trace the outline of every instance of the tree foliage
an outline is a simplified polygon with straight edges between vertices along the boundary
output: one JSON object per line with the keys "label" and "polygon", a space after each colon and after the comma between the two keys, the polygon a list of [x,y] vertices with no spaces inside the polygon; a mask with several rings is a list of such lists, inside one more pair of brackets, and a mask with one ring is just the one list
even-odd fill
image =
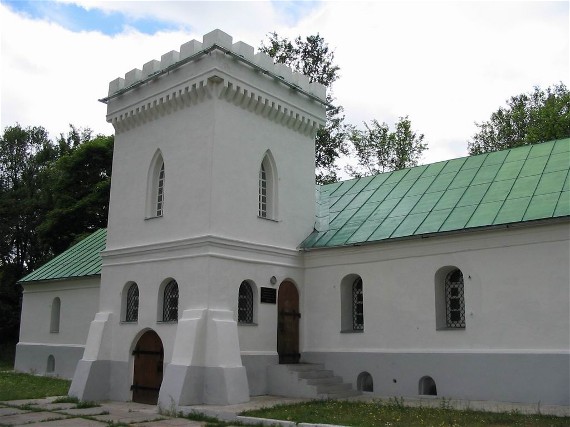
{"label": "tree foliage", "polygon": [[106,225],[113,142],[113,138],[100,136],[91,140],[91,130],[72,127],[67,135],[61,135],[55,143],[51,141],[45,129],[41,127],[23,127],[17,124],[5,128],[0,140],[0,227],[0,339],[17,335],[19,321],[21,290],[15,283],[26,274],[61,252],[83,235]]}
{"label": "tree foliage", "polygon": [[500,107],[497,111],[492,113],[490,119],[482,123],[476,123],[479,130],[468,144],[468,148],[471,155],[494,151],[556,139],[570,137],[570,92],[562,82],[544,90],[535,86],[534,91],[514,96],[506,101],[507,107]]}
{"label": "tree foliage", "polygon": [[268,35],[267,45],[262,42],[259,50],[274,58],[274,62],[285,64],[297,72],[302,73],[308,77],[310,82],[318,82],[328,88],[326,101],[332,106],[327,109],[327,117],[326,126],[318,130],[315,145],[316,182],[321,184],[338,181],[338,167],[334,164],[339,157],[347,152],[346,140],[348,133],[348,129],[344,122],[343,108],[339,105],[333,105],[334,99],[332,95],[332,85],[339,77],[340,67],[334,63],[334,52],[330,50],[324,39],[318,34],[303,38],[299,36],[292,41],[273,32]]}
{"label": "tree foliage", "polygon": [[365,130],[352,129],[350,137],[358,162],[358,167],[347,166],[347,171],[353,178],[416,166],[424,151],[428,148],[423,135],[412,130],[411,122],[407,116],[399,118],[394,131],[390,131],[389,126],[385,123],[380,124],[377,120],[372,120],[371,124],[364,123]]}

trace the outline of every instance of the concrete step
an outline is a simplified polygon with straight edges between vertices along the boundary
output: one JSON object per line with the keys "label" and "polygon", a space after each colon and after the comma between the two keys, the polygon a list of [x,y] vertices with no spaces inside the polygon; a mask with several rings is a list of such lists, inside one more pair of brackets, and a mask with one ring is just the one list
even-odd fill
{"label": "concrete step", "polygon": [[288,365],[277,365],[269,368],[268,373],[269,393],[276,395],[295,397],[329,399],[342,398],[359,395],[361,393],[352,389],[352,384],[343,382],[342,378],[334,375],[333,371],[325,369],[323,364],[290,364]]}
{"label": "concrete step", "polygon": [[323,370],[314,370],[310,371],[306,370],[298,372],[298,377],[302,379],[312,379],[325,378],[332,377],[334,372],[330,370],[326,370],[322,369]]}
{"label": "concrete step", "polygon": [[328,376],[326,377],[316,378],[312,378],[306,379],[306,383],[310,385],[324,385],[337,384],[342,383],[342,378],[337,376]]}

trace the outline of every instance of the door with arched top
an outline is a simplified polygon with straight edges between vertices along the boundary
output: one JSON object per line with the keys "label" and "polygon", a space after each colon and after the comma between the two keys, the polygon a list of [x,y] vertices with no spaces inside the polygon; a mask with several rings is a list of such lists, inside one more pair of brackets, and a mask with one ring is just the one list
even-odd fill
{"label": "door with arched top", "polygon": [[299,295],[296,286],[291,282],[286,281],[280,284],[278,292],[278,320],[277,343],[277,349],[280,364],[298,363],[300,358],[299,349],[299,323],[300,319],[299,306]]}
{"label": "door with arched top", "polygon": [[163,376],[163,366],[164,352],[162,342],[159,336],[154,331],[150,330],[142,335],[138,341],[133,351],[134,361],[133,383],[131,387],[132,391],[132,401],[147,404],[157,404],[161,384]]}

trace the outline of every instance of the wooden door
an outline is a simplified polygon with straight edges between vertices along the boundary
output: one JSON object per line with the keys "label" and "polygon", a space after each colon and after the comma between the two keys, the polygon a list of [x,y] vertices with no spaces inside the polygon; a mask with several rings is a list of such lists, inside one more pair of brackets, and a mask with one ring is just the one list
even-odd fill
{"label": "wooden door", "polygon": [[299,295],[296,286],[290,282],[284,282],[279,286],[278,297],[278,320],[277,343],[277,349],[280,364],[298,363],[300,358],[299,349],[299,321],[300,317],[299,308]]}
{"label": "wooden door", "polygon": [[135,402],[156,405],[163,376],[163,361],[164,355],[163,346],[160,337],[153,331],[146,331],[140,338],[133,352],[134,360],[134,364],[133,385],[131,387],[133,394],[131,399]]}

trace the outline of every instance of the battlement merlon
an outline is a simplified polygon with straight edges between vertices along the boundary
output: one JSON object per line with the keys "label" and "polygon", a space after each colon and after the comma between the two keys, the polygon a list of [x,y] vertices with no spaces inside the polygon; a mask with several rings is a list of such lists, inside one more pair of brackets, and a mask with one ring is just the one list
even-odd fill
{"label": "battlement merlon", "polygon": [[308,77],[302,74],[294,72],[287,66],[283,64],[275,64],[270,56],[261,52],[254,54],[254,47],[240,41],[233,44],[233,37],[218,29],[204,35],[202,43],[196,40],[192,40],[180,46],[180,51],[171,51],[161,56],[161,61],[153,60],[143,65],[143,69],[134,69],[126,73],[124,78],[117,78],[109,83],[108,96],[98,101],[106,103],[149,82],[172,72],[188,63],[195,61],[216,50],[220,51],[238,61],[246,64],[254,70],[266,75],[315,102],[326,107],[330,107],[326,100],[326,86],[315,82],[310,83]]}

